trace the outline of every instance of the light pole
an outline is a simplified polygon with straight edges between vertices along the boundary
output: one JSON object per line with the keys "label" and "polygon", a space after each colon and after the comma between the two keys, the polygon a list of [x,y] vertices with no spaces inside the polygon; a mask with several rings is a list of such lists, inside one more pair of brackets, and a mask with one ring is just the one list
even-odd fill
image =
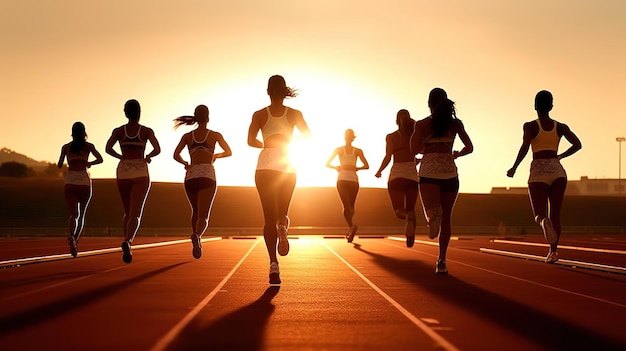
{"label": "light pole", "polygon": [[618,172],[618,195],[621,195],[621,146],[622,142],[626,141],[626,138],[624,137],[617,137],[616,140],[618,142],[619,146],[618,159],[619,157],[618,164],[619,169]]}

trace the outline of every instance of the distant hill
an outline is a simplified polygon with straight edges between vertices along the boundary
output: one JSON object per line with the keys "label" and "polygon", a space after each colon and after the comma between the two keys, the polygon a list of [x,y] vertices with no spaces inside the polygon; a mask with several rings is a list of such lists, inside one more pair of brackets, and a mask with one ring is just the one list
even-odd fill
{"label": "distant hill", "polygon": [[28,167],[35,169],[40,169],[47,168],[50,162],[41,161],[37,161],[27,156],[14,151],[5,147],[0,149],[0,164],[8,162],[17,162],[25,165]]}

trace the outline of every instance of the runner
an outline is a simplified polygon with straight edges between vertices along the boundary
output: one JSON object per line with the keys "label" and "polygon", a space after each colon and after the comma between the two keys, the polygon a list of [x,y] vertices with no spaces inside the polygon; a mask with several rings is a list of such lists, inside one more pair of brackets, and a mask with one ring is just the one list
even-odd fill
{"label": "runner", "polygon": [[[125,103],[124,110],[125,114],[128,119],[128,123],[113,130],[112,134],[106,145],[106,152],[113,157],[120,159],[117,169],[117,184],[124,209],[123,225],[124,239],[121,245],[123,253],[122,259],[126,263],[132,263],[132,256],[131,245],[139,228],[144,206],[150,187],[150,182],[148,166],[152,158],[160,153],[160,147],[152,129],[139,124],[141,109],[138,100],[129,100]],[[144,156],[146,145],[148,140],[154,149],[150,153]],[[118,142],[122,154],[115,151],[113,147]]]}
{"label": "runner", "polygon": [[[357,225],[353,224],[353,217],[355,213],[355,205],[356,199],[359,189],[359,183],[357,171],[369,169],[369,165],[361,149],[353,147],[352,143],[356,137],[352,129],[347,129],[344,135],[345,145],[335,149],[329,158],[326,163],[326,167],[334,169],[338,172],[338,176],[336,185],[343,208],[343,215],[345,220],[348,225],[349,232],[346,236],[347,241],[351,244],[358,229]],[[332,161],[337,157],[339,160],[339,165],[332,165]],[[357,167],[358,159],[362,165]]]}
{"label": "runner", "polygon": [[[201,238],[207,228],[212,205],[214,200],[217,188],[215,171],[213,163],[216,159],[232,156],[230,147],[223,138],[222,134],[208,129],[207,125],[209,121],[209,108],[203,104],[196,107],[194,116],[182,116],[175,119],[175,129],[182,125],[197,125],[196,129],[183,135],[174,152],[173,158],[184,166],[187,171],[184,182],[185,191],[192,210],[191,222],[192,232],[191,237],[193,258],[199,259],[202,254]],[[188,148],[190,162],[185,161],[180,154],[184,147]],[[215,146],[216,142],[224,152],[215,153]]]}
{"label": "runner", "polygon": [[[101,155],[96,149],[94,145],[86,141],[87,138],[86,129],[82,122],[75,122],[72,127],[72,141],[62,146],[59,160],[57,165],[61,169],[67,157],[68,170],[64,178],[64,194],[70,214],[68,222],[68,243],[70,248],[70,252],[73,257],[77,257],[78,253],[78,240],[84,228],[86,211],[92,195],[92,183],[87,169],[94,165],[102,163],[103,159]],[[93,155],[96,159],[89,162],[89,155]]]}
{"label": "runner", "polygon": [[[551,245],[545,261],[547,263],[553,263],[559,260],[557,249],[561,233],[561,220],[560,215],[567,183],[567,176],[565,170],[561,165],[560,160],[573,154],[582,148],[580,140],[568,126],[551,118],[549,114],[553,107],[553,96],[549,91],[543,90],[536,94],[535,101],[535,109],[537,113],[538,119],[524,123],[523,128],[523,140],[516,159],[512,168],[508,170],[507,176],[513,177],[517,168],[532,146],[533,158],[530,168],[530,174],[528,182],[529,193],[535,221],[541,226],[546,241]],[[571,145],[564,153],[558,154],[560,138],[564,136]]]}

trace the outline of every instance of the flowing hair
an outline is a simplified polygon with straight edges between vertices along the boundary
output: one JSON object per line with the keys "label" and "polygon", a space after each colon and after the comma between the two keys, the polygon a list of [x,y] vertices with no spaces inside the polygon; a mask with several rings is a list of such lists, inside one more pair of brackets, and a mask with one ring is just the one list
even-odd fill
{"label": "flowing hair", "polygon": [[446,98],[437,104],[432,114],[432,128],[434,137],[441,137],[445,136],[449,129],[452,123],[456,118],[456,112],[454,104],[452,100]]}
{"label": "flowing hair", "polygon": [[292,98],[298,96],[298,90],[287,86],[285,80],[282,76],[278,75],[273,75],[275,76],[270,77],[268,81],[268,85],[267,90],[271,97],[288,98]]}
{"label": "flowing hair", "polygon": [[175,123],[174,130],[183,125],[189,125],[198,124],[204,122],[208,122],[209,118],[209,111],[207,105],[198,105],[195,110],[193,116],[186,115],[178,117],[173,120]]}
{"label": "flowing hair", "polygon": [[82,122],[75,122],[72,127],[72,141],[70,145],[70,153],[77,153],[81,151],[84,147],[86,143],[87,134],[86,133],[86,128]]}

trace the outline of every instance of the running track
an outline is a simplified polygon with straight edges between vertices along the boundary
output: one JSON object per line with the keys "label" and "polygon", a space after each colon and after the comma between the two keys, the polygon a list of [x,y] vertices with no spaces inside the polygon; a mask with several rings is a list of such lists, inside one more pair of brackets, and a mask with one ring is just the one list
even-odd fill
{"label": "running track", "polygon": [[539,236],[496,240],[483,235],[452,240],[448,255],[449,276],[433,274],[438,247],[420,235],[413,249],[406,248],[401,238],[356,238],[352,245],[342,239],[317,236],[291,237],[291,254],[281,259],[282,286],[270,286],[267,281],[268,263],[262,237],[204,238],[202,259],[193,260],[189,240],[137,237],[132,265],[122,264],[118,238],[81,238],[79,258],[68,256],[63,238],[0,238],[0,333],[0,350],[351,350],[626,350],[626,236],[576,236],[563,239],[560,264],[549,265],[540,261],[547,252]]}

